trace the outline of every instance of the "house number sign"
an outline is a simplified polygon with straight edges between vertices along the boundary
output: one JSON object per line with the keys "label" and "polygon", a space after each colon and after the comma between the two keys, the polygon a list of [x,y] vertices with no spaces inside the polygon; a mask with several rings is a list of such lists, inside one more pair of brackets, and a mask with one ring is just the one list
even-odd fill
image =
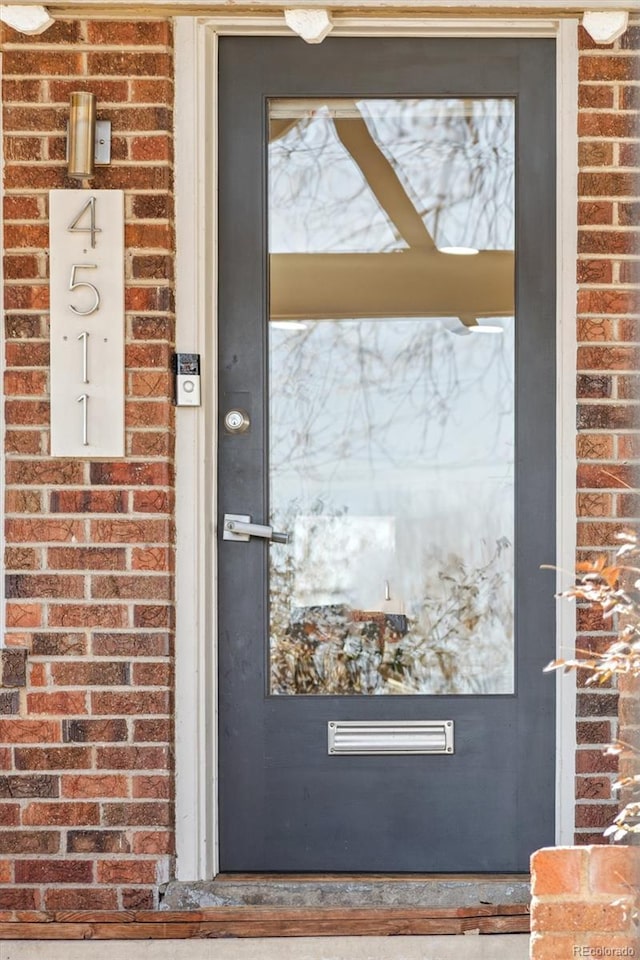
{"label": "house number sign", "polygon": [[50,233],[50,335],[51,456],[98,458],[124,456],[124,198],[122,190],[56,190],[49,193]]}

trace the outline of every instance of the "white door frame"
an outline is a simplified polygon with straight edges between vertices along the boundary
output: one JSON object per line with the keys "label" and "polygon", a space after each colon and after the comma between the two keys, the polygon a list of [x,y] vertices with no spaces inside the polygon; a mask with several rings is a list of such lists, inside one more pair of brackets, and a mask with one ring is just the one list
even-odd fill
{"label": "white door frame", "polygon": [[[176,701],[176,804],[177,880],[189,881],[212,879],[218,871],[217,819],[216,536],[216,401],[217,283],[215,238],[217,234],[217,42],[220,35],[292,35],[280,14],[238,14],[213,18],[180,17],[175,20],[176,93],[175,120],[177,350],[202,354],[203,407],[176,409]],[[558,523],[556,564],[560,570],[573,570],[575,554],[575,359],[577,159],[577,19],[442,19],[388,15],[376,18],[351,15],[337,17],[332,35],[366,36],[555,37],[558,45],[557,98],[558,297],[557,480]],[[575,687],[570,678],[557,678],[557,843],[573,842],[575,722]],[[567,603],[558,605],[557,629],[559,650],[573,651],[575,636],[573,610]]]}

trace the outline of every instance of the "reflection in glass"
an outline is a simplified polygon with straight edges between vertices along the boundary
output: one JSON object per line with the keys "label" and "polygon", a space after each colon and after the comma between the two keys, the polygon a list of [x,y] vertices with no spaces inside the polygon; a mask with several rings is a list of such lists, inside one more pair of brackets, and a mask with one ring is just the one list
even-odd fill
{"label": "reflection in glass", "polygon": [[271,101],[270,109],[269,184],[270,288],[270,496],[272,524],[293,534],[290,544],[270,546],[270,651],[272,694],[492,694],[513,692],[514,241],[514,106],[511,100]]}

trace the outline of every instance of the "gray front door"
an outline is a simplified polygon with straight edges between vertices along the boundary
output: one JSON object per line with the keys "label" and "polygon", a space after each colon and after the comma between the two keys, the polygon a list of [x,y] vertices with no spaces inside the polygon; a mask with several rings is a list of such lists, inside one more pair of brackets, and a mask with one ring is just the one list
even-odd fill
{"label": "gray front door", "polygon": [[[219,700],[220,865],[223,871],[426,872],[527,871],[530,852],[554,841],[554,682],[541,672],[554,653],[553,575],[539,569],[555,556],[555,48],[553,40],[367,39],[330,38],[316,47],[293,38],[222,38],[219,53]],[[246,522],[269,527],[288,536],[268,540],[269,529],[245,530]]]}

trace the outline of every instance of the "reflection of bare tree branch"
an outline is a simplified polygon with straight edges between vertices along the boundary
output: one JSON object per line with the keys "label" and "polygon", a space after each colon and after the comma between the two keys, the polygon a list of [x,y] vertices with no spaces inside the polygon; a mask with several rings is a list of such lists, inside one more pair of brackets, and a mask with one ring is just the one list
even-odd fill
{"label": "reflection of bare tree branch", "polygon": [[438,570],[426,579],[421,609],[412,617],[387,616],[354,611],[342,605],[296,609],[291,608],[295,570],[292,554],[282,554],[280,560],[273,558],[271,568],[271,692],[277,694],[449,694],[510,692],[512,679],[512,606],[511,583],[501,558],[510,545],[500,540],[490,558],[482,566],[470,569],[461,557],[450,555],[446,558],[428,557],[424,569]]}

